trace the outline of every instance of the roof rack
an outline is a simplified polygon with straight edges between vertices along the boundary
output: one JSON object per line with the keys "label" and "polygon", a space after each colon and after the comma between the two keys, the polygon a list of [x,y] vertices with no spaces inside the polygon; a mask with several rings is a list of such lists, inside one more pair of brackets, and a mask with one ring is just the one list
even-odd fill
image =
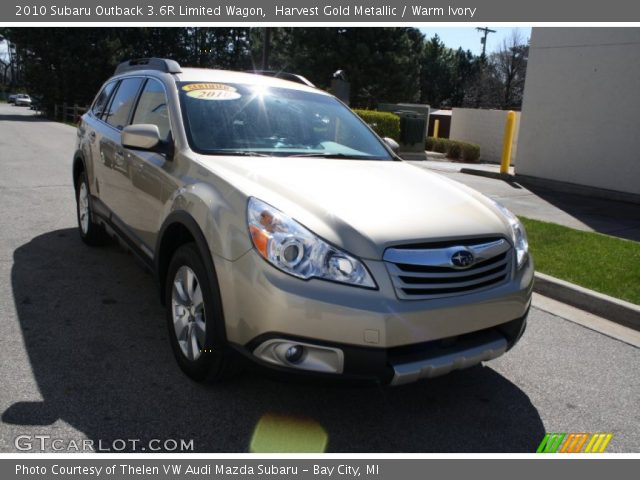
{"label": "roof rack", "polygon": [[182,70],[178,62],[168,59],[157,58],[143,58],[127,60],[118,65],[115,71],[115,75],[136,70],[156,70],[168,73],[182,73]]}
{"label": "roof rack", "polygon": [[316,89],[315,85],[303,76],[287,72],[266,70],[249,70],[248,73],[254,74],[274,77],[302,84]]}

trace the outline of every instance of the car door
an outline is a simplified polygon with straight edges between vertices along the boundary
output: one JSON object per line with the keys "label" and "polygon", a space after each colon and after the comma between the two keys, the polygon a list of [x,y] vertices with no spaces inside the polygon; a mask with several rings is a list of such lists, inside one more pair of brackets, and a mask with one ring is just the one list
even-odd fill
{"label": "car door", "polygon": [[131,114],[136,98],[144,80],[142,77],[130,77],[122,79],[112,97],[108,107],[102,117],[103,125],[100,138],[97,140],[100,153],[101,167],[97,173],[100,186],[100,197],[102,201],[111,211],[115,216],[112,220],[118,227],[122,227],[122,221],[127,215],[129,193],[131,189],[130,173],[125,161],[124,150],[121,144],[121,132],[124,127],[129,124]]}
{"label": "car door", "polygon": [[[164,205],[173,191],[177,188],[174,180],[170,173],[174,167],[173,162],[163,153],[130,149],[125,149],[125,162],[128,166],[131,174],[131,190],[127,200],[128,208],[126,214],[123,218],[127,225],[142,242],[141,246],[147,254],[152,255],[161,221]],[[166,93],[162,83],[156,79],[149,78],[144,85],[140,94],[132,119],[131,124],[152,124],[157,126],[162,140],[166,142],[172,142],[171,127]]]}
{"label": "car door", "polygon": [[87,164],[87,173],[90,185],[90,191],[93,196],[101,200],[100,183],[102,179],[105,159],[103,158],[100,146],[103,133],[105,128],[102,118],[108,108],[110,99],[118,83],[117,81],[107,82],[96,98],[88,115],[84,115],[79,126],[79,135],[85,158],[90,159]]}

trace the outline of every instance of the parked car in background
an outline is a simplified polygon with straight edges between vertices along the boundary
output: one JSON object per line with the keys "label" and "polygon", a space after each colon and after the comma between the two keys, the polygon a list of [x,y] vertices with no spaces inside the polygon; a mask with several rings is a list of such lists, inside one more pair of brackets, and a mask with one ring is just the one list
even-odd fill
{"label": "parked car in background", "polygon": [[436,376],[496,358],[514,346],[524,331],[532,295],[534,269],[523,225],[507,209],[470,188],[402,161],[393,151],[392,142],[378,137],[357,115],[336,98],[308,83],[239,72],[185,68],[168,59],[142,59],[122,63],[101,89],[79,124],[72,169],[80,237],[87,245],[99,245],[107,232],[120,238],[152,268],[159,282],[171,345],[179,366],[194,380],[220,380],[233,372],[240,356],[276,371],[353,379],[375,379],[384,384],[398,385]]}
{"label": "parked car in background", "polygon": [[15,98],[14,102],[16,106],[30,106],[32,102],[31,98],[29,95],[25,94],[18,94]]}
{"label": "parked car in background", "polygon": [[15,98],[16,98],[18,94],[12,94],[8,97],[7,101],[10,105],[11,104],[15,103]]}
{"label": "parked car in background", "polygon": [[41,110],[43,105],[44,100],[43,96],[39,95],[32,95],[31,98],[31,102],[30,109],[33,110]]}

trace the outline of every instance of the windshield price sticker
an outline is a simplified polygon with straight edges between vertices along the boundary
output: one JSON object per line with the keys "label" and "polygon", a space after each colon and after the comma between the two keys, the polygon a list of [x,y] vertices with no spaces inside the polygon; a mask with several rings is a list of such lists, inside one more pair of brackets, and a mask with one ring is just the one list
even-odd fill
{"label": "windshield price sticker", "polygon": [[194,83],[182,87],[182,90],[185,91],[187,96],[202,100],[232,100],[240,98],[241,96],[236,89],[228,85],[217,83]]}

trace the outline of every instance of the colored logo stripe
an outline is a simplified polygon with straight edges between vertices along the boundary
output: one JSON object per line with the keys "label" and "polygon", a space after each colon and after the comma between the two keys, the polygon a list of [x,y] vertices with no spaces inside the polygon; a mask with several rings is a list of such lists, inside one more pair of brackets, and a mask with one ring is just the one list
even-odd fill
{"label": "colored logo stripe", "polygon": [[535,453],[581,453],[586,442],[586,447],[583,453],[603,453],[608,445],[612,438],[612,433],[547,433],[538,447]]}
{"label": "colored logo stripe", "polygon": [[562,453],[578,453],[588,438],[590,433],[572,433],[568,435],[568,436],[559,452]]}
{"label": "colored logo stripe", "polygon": [[612,437],[612,433],[601,433],[599,434],[594,434],[587,446],[584,453],[603,453],[606,448]]}
{"label": "colored logo stripe", "polygon": [[537,453],[555,453],[559,447],[566,434],[564,433],[547,433],[543,439],[536,452]]}

